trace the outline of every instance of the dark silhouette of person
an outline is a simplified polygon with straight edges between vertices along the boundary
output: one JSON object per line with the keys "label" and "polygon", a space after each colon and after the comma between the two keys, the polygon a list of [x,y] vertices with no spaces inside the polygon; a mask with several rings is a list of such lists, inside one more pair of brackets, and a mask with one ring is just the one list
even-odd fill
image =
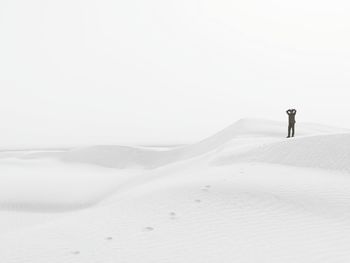
{"label": "dark silhouette of person", "polygon": [[[295,116],[297,111],[294,109],[290,109],[285,112],[288,114],[289,120],[288,130],[288,134],[287,138],[294,137],[295,129],[295,125],[296,121],[295,120]],[[292,136],[291,134],[292,131]]]}

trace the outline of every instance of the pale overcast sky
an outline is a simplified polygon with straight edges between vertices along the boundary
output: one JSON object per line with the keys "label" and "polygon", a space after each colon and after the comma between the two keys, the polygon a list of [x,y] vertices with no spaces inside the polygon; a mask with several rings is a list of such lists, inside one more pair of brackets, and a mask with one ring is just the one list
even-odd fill
{"label": "pale overcast sky", "polygon": [[256,117],[287,121],[286,108],[293,107],[298,109],[297,122],[315,122],[346,127],[350,127],[350,1],[298,0],[289,1],[271,0],[218,1],[210,0],[151,0],[147,1],[137,0],[124,1],[108,0],[62,0],[58,1],[38,0],[0,0],[0,148],[19,146],[54,146],[78,144],[133,143],[177,143],[200,140],[222,129],[241,118]]}

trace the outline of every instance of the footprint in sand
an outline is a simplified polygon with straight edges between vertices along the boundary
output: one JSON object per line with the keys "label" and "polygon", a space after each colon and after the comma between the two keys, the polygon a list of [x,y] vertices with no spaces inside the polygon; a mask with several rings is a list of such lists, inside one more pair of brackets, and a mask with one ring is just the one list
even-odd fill
{"label": "footprint in sand", "polygon": [[71,253],[74,255],[79,255],[80,253],[80,251],[72,251]]}
{"label": "footprint in sand", "polygon": [[176,219],[176,213],[174,212],[170,212],[169,214],[171,218],[172,219]]}
{"label": "footprint in sand", "polygon": [[111,237],[106,237],[106,240],[110,241],[114,239]]}
{"label": "footprint in sand", "polygon": [[197,199],[196,198],[195,202],[198,203],[203,202],[201,200]]}
{"label": "footprint in sand", "polygon": [[207,185],[200,190],[205,191],[209,191],[209,190],[211,186],[209,185]]}
{"label": "footprint in sand", "polygon": [[145,227],[144,230],[145,231],[149,232],[154,230],[154,228],[152,227]]}

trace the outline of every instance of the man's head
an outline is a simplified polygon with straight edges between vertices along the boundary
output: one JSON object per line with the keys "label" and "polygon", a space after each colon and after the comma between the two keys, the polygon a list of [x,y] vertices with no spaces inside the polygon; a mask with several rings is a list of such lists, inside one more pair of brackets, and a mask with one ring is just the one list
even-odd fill
{"label": "man's head", "polygon": [[287,112],[288,115],[295,115],[296,114],[296,110],[294,109],[288,109]]}

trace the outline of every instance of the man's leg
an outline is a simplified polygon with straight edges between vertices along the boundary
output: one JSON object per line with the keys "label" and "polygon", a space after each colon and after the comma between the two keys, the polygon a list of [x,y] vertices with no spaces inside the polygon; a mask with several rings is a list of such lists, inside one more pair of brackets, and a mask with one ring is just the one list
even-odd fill
{"label": "man's leg", "polygon": [[295,131],[295,124],[293,124],[292,127],[292,137],[294,137]]}
{"label": "man's leg", "polygon": [[291,137],[290,136],[291,129],[291,125],[288,125],[288,134],[287,138]]}

